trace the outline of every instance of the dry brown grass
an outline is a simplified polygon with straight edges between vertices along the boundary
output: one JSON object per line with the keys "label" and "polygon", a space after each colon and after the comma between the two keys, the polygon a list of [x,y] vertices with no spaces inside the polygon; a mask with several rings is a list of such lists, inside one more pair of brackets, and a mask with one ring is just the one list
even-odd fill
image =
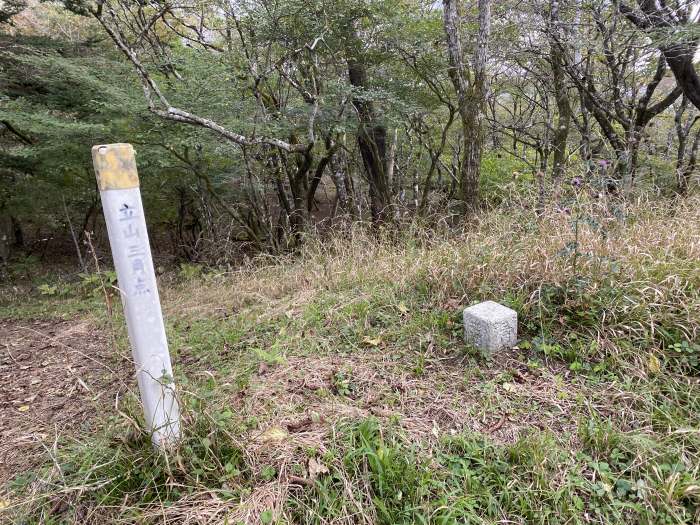
{"label": "dry brown grass", "polygon": [[[254,260],[239,270],[212,276],[210,283],[168,291],[166,304],[170,315],[206,316],[216,312],[234,312],[245,306],[264,303],[272,316],[288,307],[308,304],[321,291],[341,292],[349,288],[361,288],[371,292],[372,286],[391,283],[407,290],[421,280],[429,282],[437,301],[455,298],[468,301],[486,285],[492,293],[512,293],[523,287],[536,288],[533,283],[561,284],[572,276],[573,257],[562,257],[560,252],[574,240],[571,210],[549,209],[540,218],[519,209],[507,214],[499,209],[485,214],[461,231],[444,235],[414,231],[393,242],[381,235],[377,236],[362,226],[350,227],[339,234],[308,242],[300,255],[276,258],[264,257]],[[637,281],[643,289],[645,278],[652,280],[666,261],[685,264],[654,284],[680,288],[688,281],[697,284],[700,279],[700,197],[677,201],[619,203],[613,214],[608,205],[593,201],[579,204],[581,221],[578,251],[587,255],[577,260],[578,273],[586,275],[609,271],[605,261],[617,261],[621,280]],[[583,223],[587,217],[595,219],[602,229],[597,232]],[[651,298],[660,292],[657,285],[644,290]]]}

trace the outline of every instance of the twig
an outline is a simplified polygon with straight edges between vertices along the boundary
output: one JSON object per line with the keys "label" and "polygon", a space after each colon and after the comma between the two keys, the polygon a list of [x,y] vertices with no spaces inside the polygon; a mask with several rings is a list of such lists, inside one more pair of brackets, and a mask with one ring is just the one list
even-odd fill
{"label": "twig", "polygon": [[486,428],[486,433],[492,433],[498,430],[502,427],[505,422],[507,418],[507,414],[504,413],[501,417],[501,418],[498,422],[487,429]]}
{"label": "twig", "polygon": [[66,217],[71,235],[76,251],[81,269],[84,273],[86,270],[85,262],[83,258],[78,240],[73,226],[71,221],[69,212],[66,203],[65,198],[62,194],[62,199],[63,207]]}

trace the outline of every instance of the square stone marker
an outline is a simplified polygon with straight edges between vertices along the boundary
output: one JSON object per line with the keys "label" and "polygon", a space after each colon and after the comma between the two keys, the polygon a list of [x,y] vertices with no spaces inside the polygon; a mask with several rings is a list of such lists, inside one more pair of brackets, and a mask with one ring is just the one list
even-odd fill
{"label": "square stone marker", "polygon": [[464,333],[465,342],[473,345],[483,351],[490,353],[515,346],[517,342],[517,312],[493,301],[486,301],[464,309],[463,313]]}

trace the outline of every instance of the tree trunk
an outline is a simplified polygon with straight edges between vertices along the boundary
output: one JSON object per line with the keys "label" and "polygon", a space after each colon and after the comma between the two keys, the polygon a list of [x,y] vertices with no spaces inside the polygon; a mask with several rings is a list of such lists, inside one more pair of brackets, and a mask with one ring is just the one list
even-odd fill
{"label": "tree trunk", "polygon": [[689,11],[693,3],[689,2],[684,6],[680,6],[675,14],[663,2],[659,3],[651,0],[636,0],[643,13],[638,12],[623,2],[619,3],[619,10],[638,28],[648,32],[655,32],[654,38],[658,41],[660,34],[665,37],[667,43],[659,45],[659,49],[669,66],[676,80],[677,85],[696,108],[700,110],[700,78],[695,70],[694,61],[699,39],[690,27],[684,27],[694,24],[694,17]]}
{"label": "tree trunk", "polygon": [[21,224],[17,218],[13,216],[10,217],[14,236],[14,247],[19,248],[24,248],[24,235],[23,230]]}
{"label": "tree trunk", "polygon": [[682,90],[684,95],[694,104],[697,109],[700,109],[700,80],[694,66],[693,61],[698,44],[694,42],[689,45],[680,44],[660,48],[675,78],[678,85]]}
{"label": "tree trunk", "polygon": [[11,243],[12,227],[10,215],[0,214],[0,265],[6,265],[10,257],[12,241]]}
{"label": "tree trunk", "polygon": [[695,132],[695,136],[692,145],[688,161],[685,165],[680,174],[678,183],[679,185],[678,190],[681,195],[687,194],[690,179],[695,170],[698,150],[700,146],[700,130]]}
{"label": "tree trunk", "polygon": [[478,203],[479,191],[480,168],[483,145],[483,111],[478,107],[480,96],[476,95],[467,99],[467,104],[462,112],[463,138],[464,155],[460,177],[460,193],[468,209],[474,209]]}
{"label": "tree trunk", "polygon": [[[357,111],[360,122],[357,133],[357,140],[369,184],[369,194],[372,219],[374,223],[384,222],[391,218],[390,208],[391,204],[390,188],[387,178],[387,160],[386,143],[387,131],[384,124],[378,123],[372,103],[360,97],[354,97],[352,102]],[[367,74],[365,65],[354,58],[347,59],[350,84],[356,89],[361,90],[367,88]]]}
{"label": "tree trunk", "polygon": [[553,159],[553,179],[561,179],[564,171],[567,158],[566,149],[571,122],[572,114],[565,77],[563,50],[559,39],[563,36],[559,29],[559,0],[550,0],[550,16],[548,34],[550,41],[550,60],[555,100],[557,108],[557,125],[552,139]]}
{"label": "tree trunk", "polygon": [[700,116],[692,116],[683,122],[688,105],[689,99],[684,96],[682,102],[676,111],[674,120],[678,144],[675,168],[677,177],[677,192],[683,196],[687,192],[690,178],[695,168],[698,146],[700,139],[700,132],[696,132],[695,137],[691,145],[690,152],[686,163],[686,156],[691,129],[700,118]]}
{"label": "tree trunk", "polygon": [[291,212],[289,219],[293,235],[296,242],[300,243],[302,234],[307,230],[308,218],[307,204],[309,200],[308,191],[308,182],[307,178],[313,159],[311,152],[307,151],[301,156],[297,156],[291,167],[288,162],[285,165],[287,171],[289,184],[292,196],[292,203]]}
{"label": "tree trunk", "polygon": [[443,0],[443,17],[450,68],[448,72],[457,94],[459,113],[462,124],[463,156],[459,183],[461,197],[468,209],[474,209],[478,203],[480,168],[484,138],[483,124],[487,91],[486,65],[488,44],[490,34],[491,0],[478,0],[478,30],[475,48],[472,60],[473,78],[469,79],[469,72],[466,65],[459,30],[459,17],[457,9],[457,0]]}
{"label": "tree trunk", "polygon": [[347,216],[352,215],[352,210],[350,204],[350,200],[345,182],[345,175],[341,160],[334,157],[331,161],[331,178],[336,190],[337,208],[342,216]]}
{"label": "tree trunk", "polygon": [[637,173],[639,150],[641,144],[642,130],[634,126],[626,135],[626,149],[623,157],[625,164],[620,163],[620,178],[623,190],[625,194],[629,194],[632,189],[633,183]]}
{"label": "tree trunk", "polygon": [[398,128],[394,128],[392,135],[392,139],[389,148],[387,163],[387,182],[390,188],[394,187],[393,186],[394,175],[396,159],[396,154],[398,139]]}

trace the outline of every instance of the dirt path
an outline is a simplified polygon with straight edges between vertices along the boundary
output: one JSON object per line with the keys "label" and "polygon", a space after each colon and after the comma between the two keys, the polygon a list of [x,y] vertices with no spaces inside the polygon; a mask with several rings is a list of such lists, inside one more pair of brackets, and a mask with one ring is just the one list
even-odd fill
{"label": "dirt path", "polygon": [[124,388],[123,380],[128,379],[124,365],[114,353],[108,337],[84,321],[40,320],[0,320],[0,489],[9,480],[46,459],[44,452],[58,438],[79,431],[90,432],[93,416],[99,408],[113,403],[117,391]]}

